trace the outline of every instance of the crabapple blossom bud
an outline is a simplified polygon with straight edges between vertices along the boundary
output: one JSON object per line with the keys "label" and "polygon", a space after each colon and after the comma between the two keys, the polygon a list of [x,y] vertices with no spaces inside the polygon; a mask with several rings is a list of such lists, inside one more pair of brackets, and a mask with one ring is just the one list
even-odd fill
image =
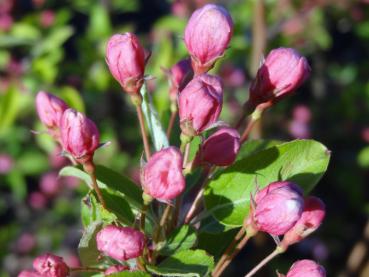
{"label": "crabapple blossom bud", "polygon": [[233,22],[231,17],[227,10],[218,5],[208,4],[194,12],[190,18],[185,30],[184,40],[187,48],[191,56],[192,64],[196,75],[206,72],[212,68],[217,59],[219,59],[224,53],[230,41],[233,31]]}
{"label": "crabapple blossom bud", "polygon": [[282,243],[283,247],[287,247],[292,244],[296,243],[300,241],[316,230],[321,224],[325,216],[325,206],[323,202],[318,198],[313,196],[307,198],[304,203],[304,208],[302,214],[300,218],[296,223],[284,236]]}
{"label": "crabapple blossom bud", "polygon": [[305,57],[301,56],[297,51],[291,48],[279,48],[271,51],[266,58],[264,62],[259,69],[255,78],[250,88],[250,95],[249,104],[254,107],[262,103],[269,102],[275,102],[290,94],[302,84],[308,77],[310,73],[310,68]]}
{"label": "crabapple blossom bud", "polygon": [[326,276],[326,272],[324,268],[320,265],[315,262],[314,261],[305,259],[306,260],[301,260],[294,263],[288,272],[286,276],[287,277],[324,277]]}
{"label": "crabapple blossom bud", "polygon": [[29,270],[25,270],[21,271],[18,275],[18,277],[41,277],[42,275],[36,272],[37,271]]}
{"label": "crabapple blossom bud", "polygon": [[105,270],[104,274],[105,276],[115,273],[127,270],[129,270],[129,266],[123,265],[113,265],[115,266],[110,266],[109,268]]}
{"label": "crabapple blossom bud", "polygon": [[60,134],[59,133],[60,121],[62,116],[64,112],[68,107],[64,101],[57,97],[47,92],[39,91],[36,97],[36,109],[39,117],[42,123],[48,128],[49,132],[55,139],[59,139]]}
{"label": "crabapple blossom bud", "polygon": [[108,42],[106,52],[106,61],[110,71],[113,76],[120,84],[125,91],[130,94],[137,94],[139,91],[143,83],[145,64],[145,52],[136,35],[126,32],[128,33],[112,35]]}
{"label": "crabapple blossom bud", "polygon": [[206,162],[219,166],[228,166],[232,164],[235,160],[237,155],[240,148],[240,136],[236,129],[225,127],[219,130],[206,139],[202,146],[202,159]]}
{"label": "crabapple blossom bud", "polygon": [[76,111],[72,109],[67,109],[64,113],[61,120],[61,125],[60,127],[62,144],[64,149],[72,155],[78,162],[83,163],[92,159],[93,155],[95,151],[99,146],[99,133],[97,128],[94,122],[81,113]]}
{"label": "crabapple blossom bud", "polygon": [[180,61],[173,66],[171,68],[168,72],[170,83],[170,98],[172,102],[177,101],[177,97],[178,93],[179,92],[183,89],[192,78],[193,76],[193,71],[191,66],[191,62],[189,59],[185,59]]}
{"label": "crabapple blossom bud", "polygon": [[119,227],[112,225],[108,225],[98,232],[96,239],[97,245],[97,249],[102,252],[106,255],[120,261],[124,261],[141,256],[142,255],[145,243],[145,239],[144,235],[140,232],[130,227]]}
{"label": "crabapple blossom bud", "polygon": [[36,271],[42,276],[49,277],[63,277],[68,276],[69,272],[69,269],[61,257],[48,253],[45,254],[36,258],[33,262],[33,266]]}
{"label": "crabapple blossom bud", "polygon": [[223,86],[219,77],[206,74],[201,74],[189,82],[179,95],[179,109],[180,125],[182,132],[186,135],[191,137],[199,134],[205,130],[217,121],[222,110],[223,96]]}
{"label": "crabapple blossom bud", "polygon": [[254,228],[257,230],[266,232],[272,235],[281,235],[285,233],[294,226],[301,216],[304,202],[301,189],[295,183],[284,181],[271,183],[263,189],[256,193],[254,201],[255,207],[252,207],[251,220]]}
{"label": "crabapple blossom bud", "polygon": [[170,200],[181,194],[185,188],[185,180],[182,171],[183,158],[179,150],[175,147],[168,147],[157,152],[150,158],[144,167],[141,174],[141,182],[145,193],[156,199],[164,201]]}

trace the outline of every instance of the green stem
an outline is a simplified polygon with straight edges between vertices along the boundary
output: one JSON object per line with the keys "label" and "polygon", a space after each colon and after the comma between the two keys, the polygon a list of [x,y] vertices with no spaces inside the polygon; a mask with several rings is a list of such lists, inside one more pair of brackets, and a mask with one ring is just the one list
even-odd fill
{"label": "green stem", "polygon": [[84,163],[83,164],[84,171],[90,175],[88,176],[90,176],[93,188],[95,191],[99,200],[99,201],[103,207],[103,208],[107,209],[105,201],[102,195],[102,193],[99,187],[98,187],[96,175],[95,171],[95,164],[94,164],[92,159],[90,160],[89,160]]}
{"label": "green stem", "polygon": [[246,273],[245,277],[250,277],[252,276],[264,266],[275,257],[280,254],[284,252],[283,248],[277,247],[272,253],[265,258],[257,265],[247,274]]}

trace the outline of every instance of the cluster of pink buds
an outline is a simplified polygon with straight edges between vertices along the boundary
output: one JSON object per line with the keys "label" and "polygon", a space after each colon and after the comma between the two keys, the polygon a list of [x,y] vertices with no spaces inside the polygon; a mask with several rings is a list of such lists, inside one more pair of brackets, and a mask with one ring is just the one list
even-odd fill
{"label": "cluster of pink buds", "polygon": [[294,263],[286,275],[280,274],[277,275],[280,277],[324,277],[326,276],[326,272],[324,268],[322,266],[311,260],[301,260]]}
{"label": "cluster of pink buds", "polygon": [[296,50],[289,48],[279,48],[271,51],[258,71],[255,79],[251,85],[248,105],[251,110],[260,104],[268,102],[276,102],[295,91],[308,77],[310,74],[310,68],[305,57],[301,56]]}
{"label": "cluster of pink buds", "polygon": [[302,240],[316,230],[321,224],[325,216],[325,205],[319,198],[311,196],[304,199],[301,190],[295,183],[283,181],[284,182],[276,182],[272,183],[257,193],[251,204],[251,216],[245,221],[246,227],[250,230],[259,231],[263,231],[275,236],[284,235],[283,239],[280,245],[281,249],[286,250],[290,244],[294,244]]}
{"label": "cluster of pink buds", "polygon": [[48,253],[38,257],[33,261],[33,265],[34,271],[30,270],[26,270],[21,272],[17,277],[65,277],[69,275],[69,268],[61,257]]}
{"label": "cluster of pink buds", "polygon": [[144,167],[141,174],[141,182],[145,193],[153,198],[166,202],[169,200],[173,199],[182,193],[185,188],[185,180],[182,171],[183,160],[182,155],[176,147],[169,147],[157,152],[152,156]]}
{"label": "cluster of pink buds", "polygon": [[145,245],[145,237],[141,232],[129,227],[119,227],[112,225],[104,227],[101,231],[99,231],[96,237],[97,249],[102,252],[106,255],[111,257],[119,261],[124,261],[141,256]]}

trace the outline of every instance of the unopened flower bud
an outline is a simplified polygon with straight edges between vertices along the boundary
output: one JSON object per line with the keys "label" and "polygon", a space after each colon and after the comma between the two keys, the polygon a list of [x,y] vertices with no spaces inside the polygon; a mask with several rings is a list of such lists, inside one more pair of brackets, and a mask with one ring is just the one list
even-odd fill
{"label": "unopened flower bud", "polygon": [[24,270],[22,271],[18,274],[18,277],[41,277],[43,276],[35,271],[31,270]]}
{"label": "unopened flower bud", "polygon": [[207,162],[214,165],[221,166],[228,166],[232,164],[235,160],[240,148],[240,136],[236,129],[225,127],[219,130],[206,139],[202,146],[202,151],[201,153],[203,161]]}
{"label": "unopened flower bud", "polygon": [[129,266],[123,265],[113,265],[115,266],[110,266],[109,268],[105,270],[104,274],[105,276],[124,271],[129,270]]}
{"label": "unopened flower bud", "polygon": [[296,243],[300,241],[309,235],[317,229],[321,224],[325,216],[325,206],[323,202],[319,198],[315,197],[308,197],[304,203],[304,209],[300,218],[296,223],[284,236],[282,243],[283,247],[287,247],[292,244]]}
{"label": "unopened flower bud", "polygon": [[259,69],[255,78],[250,88],[250,94],[249,105],[253,107],[253,108],[262,103],[269,102],[275,102],[292,93],[307,79],[310,73],[310,68],[305,57],[301,56],[297,51],[291,48],[279,48],[271,51],[266,58],[264,62]]}
{"label": "unopened flower bud", "polygon": [[182,155],[176,147],[168,147],[157,152],[152,156],[142,170],[141,179],[142,186],[145,193],[158,200],[167,201],[173,199],[182,193],[185,188],[185,180],[182,171],[183,160]]}
{"label": "unopened flower bud", "polygon": [[189,59],[185,59],[180,61],[173,66],[171,68],[168,72],[170,84],[170,98],[172,102],[176,102],[178,93],[183,89],[192,78],[193,76],[193,72],[191,64],[191,62]]}
{"label": "unopened flower bud", "polygon": [[185,31],[184,40],[187,48],[191,56],[193,68],[196,75],[206,72],[212,68],[217,59],[219,59],[224,53],[230,41],[233,31],[233,22],[231,17],[227,10],[218,5],[211,4],[207,4],[193,13],[186,27]]}
{"label": "unopened flower bud", "polygon": [[92,159],[94,152],[98,148],[100,143],[99,138],[99,133],[97,128],[94,122],[81,113],[76,111],[72,109],[67,109],[64,113],[61,120],[61,124],[60,129],[63,148],[73,156],[78,162],[83,163]]}
{"label": "unopened flower bud", "polygon": [[144,235],[140,232],[130,227],[119,227],[112,225],[104,227],[101,231],[99,231],[96,237],[97,245],[97,249],[102,252],[106,255],[111,257],[119,261],[124,261],[141,256],[142,255],[145,243],[145,239]]}
{"label": "unopened flower bud", "polygon": [[59,133],[60,121],[62,116],[64,112],[68,107],[64,101],[57,97],[47,92],[39,91],[36,97],[36,109],[39,117],[42,123],[47,127],[49,132],[54,138],[58,140],[60,135]]}
{"label": "unopened flower bud", "polygon": [[36,258],[33,262],[33,266],[36,271],[42,276],[49,277],[63,277],[68,276],[69,272],[69,269],[61,257],[48,253],[43,255]]}
{"label": "unopened flower bud", "polygon": [[253,226],[256,230],[263,231],[276,236],[284,234],[294,226],[301,216],[304,202],[301,189],[295,183],[284,181],[271,183],[263,189],[256,193],[254,203],[255,207],[252,207],[251,218]]}
{"label": "unopened flower bud", "polygon": [[179,112],[181,131],[186,135],[191,137],[199,134],[204,131],[218,120],[220,114],[222,109],[223,97],[223,86],[219,77],[206,74],[203,74],[196,77],[188,83],[186,87],[182,91],[179,96]]}
{"label": "unopened flower bud", "polygon": [[324,268],[320,265],[315,262],[314,261],[305,259],[306,260],[301,260],[294,263],[288,272],[286,276],[287,277],[324,277],[326,276],[326,272]]}
{"label": "unopened flower bud", "polygon": [[112,36],[108,41],[106,53],[106,61],[110,71],[113,76],[120,84],[125,91],[130,94],[137,94],[143,84],[144,71],[145,67],[145,54],[144,49],[141,45],[136,35],[129,33],[117,34]]}

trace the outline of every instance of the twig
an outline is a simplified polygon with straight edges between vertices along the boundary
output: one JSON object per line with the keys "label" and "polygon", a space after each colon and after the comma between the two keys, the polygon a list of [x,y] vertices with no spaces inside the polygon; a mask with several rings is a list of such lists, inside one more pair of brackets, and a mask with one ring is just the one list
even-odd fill
{"label": "twig", "polygon": [[100,202],[104,209],[107,209],[106,204],[101,191],[99,187],[98,186],[96,176],[96,170],[95,165],[93,162],[93,160],[89,160],[84,163],[83,164],[84,171],[90,175],[88,176],[90,176],[93,188],[95,191]]}
{"label": "twig", "polygon": [[90,267],[75,267],[73,268],[69,268],[70,272],[104,272],[105,270],[105,269]]}
{"label": "twig", "polygon": [[142,109],[141,104],[137,104],[136,107],[137,115],[140,126],[141,133],[143,141],[146,158],[146,160],[149,160],[150,156],[151,156],[150,149],[147,132],[146,131],[144,123],[143,113]]}
{"label": "twig", "polygon": [[179,112],[175,111],[173,112],[171,112],[171,114],[167,130],[166,134],[169,141],[171,134],[172,130],[177,116],[177,113]]}

